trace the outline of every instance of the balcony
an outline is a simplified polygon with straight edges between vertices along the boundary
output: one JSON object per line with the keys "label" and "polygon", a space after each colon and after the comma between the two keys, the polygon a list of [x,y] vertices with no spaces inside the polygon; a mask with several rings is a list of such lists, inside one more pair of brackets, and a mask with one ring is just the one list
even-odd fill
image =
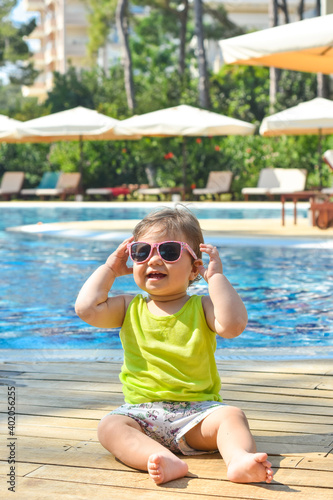
{"label": "balcony", "polygon": [[55,61],[57,58],[57,53],[55,48],[52,48],[45,51],[45,64],[48,65]]}
{"label": "balcony", "polygon": [[37,25],[35,29],[25,38],[30,39],[43,39],[45,34],[44,29],[45,28],[41,25]]}
{"label": "balcony", "polygon": [[50,18],[52,19],[47,19],[44,24],[44,26],[45,34],[48,35],[56,30],[56,19],[54,18]]}
{"label": "balcony", "polygon": [[43,69],[45,64],[44,53],[42,52],[38,52],[33,54],[32,59],[34,64],[37,69]]}
{"label": "balcony", "polygon": [[23,9],[27,11],[30,11],[37,12],[35,11],[42,12],[45,10],[45,4],[43,0],[23,0],[22,5]]}

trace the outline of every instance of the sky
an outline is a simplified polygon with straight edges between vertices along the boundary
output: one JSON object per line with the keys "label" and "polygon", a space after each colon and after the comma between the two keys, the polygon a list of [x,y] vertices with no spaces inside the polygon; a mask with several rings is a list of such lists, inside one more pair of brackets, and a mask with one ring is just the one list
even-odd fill
{"label": "sky", "polygon": [[[31,18],[36,17],[37,13],[25,11],[22,5],[23,1],[24,0],[20,0],[15,8],[11,11],[10,19],[16,23],[21,23],[29,21]],[[0,80],[5,84],[7,84],[9,80],[8,79],[6,68],[1,68],[0,73]],[[30,47],[32,51],[37,48],[38,48],[35,40],[28,41],[27,42]]]}
{"label": "sky", "polygon": [[22,6],[23,0],[20,0],[17,5],[12,11],[10,16],[12,20],[19,23],[21,22],[25,22],[32,18],[36,16],[36,13],[25,11]]}

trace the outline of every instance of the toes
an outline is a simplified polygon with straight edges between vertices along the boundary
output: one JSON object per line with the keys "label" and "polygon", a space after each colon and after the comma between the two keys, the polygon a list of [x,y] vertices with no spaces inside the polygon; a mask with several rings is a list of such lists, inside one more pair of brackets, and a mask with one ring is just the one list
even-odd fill
{"label": "toes", "polygon": [[262,463],[266,462],[268,457],[267,453],[256,453],[254,459],[255,457],[255,461]]}

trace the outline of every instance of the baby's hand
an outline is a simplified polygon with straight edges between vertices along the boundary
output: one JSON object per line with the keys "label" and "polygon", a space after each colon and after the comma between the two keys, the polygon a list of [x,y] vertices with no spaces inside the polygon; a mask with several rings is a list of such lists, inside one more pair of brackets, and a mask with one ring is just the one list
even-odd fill
{"label": "baby's hand", "polygon": [[216,247],[212,245],[208,244],[200,244],[201,251],[208,254],[210,259],[208,265],[207,270],[202,263],[197,266],[201,275],[205,279],[206,283],[213,275],[218,274],[223,274],[223,268],[219,253]]}
{"label": "baby's hand", "polygon": [[121,243],[118,247],[108,258],[106,262],[106,266],[107,266],[112,270],[116,277],[131,274],[133,273],[133,268],[129,268],[127,265],[128,255],[127,244],[133,241],[134,237],[132,236]]}

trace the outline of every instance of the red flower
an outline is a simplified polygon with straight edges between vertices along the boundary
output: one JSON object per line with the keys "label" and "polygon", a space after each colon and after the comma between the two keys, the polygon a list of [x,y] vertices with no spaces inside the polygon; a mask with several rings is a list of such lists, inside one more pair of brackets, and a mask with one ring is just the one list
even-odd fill
{"label": "red flower", "polygon": [[220,151],[221,149],[219,145],[215,145],[214,149],[216,150],[214,151]]}
{"label": "red flower", "polygon": [[197,138],[196,141],[197,144],[201,144],[202,143],[202,139],[201,138]]}
{"label": "red flower", "polygon": [[191,189],[195,189],[196,188],[196,184],[194,183],[191,184]]}
{"label": "red flower", "polygon": [[127,153],[127,149],[125,148],[123,148],[122,151],[122,153]]}
{"label": "red flower", "polygon": [[174,153],[170,152],[166,154],[165,153],[164,157],[166,160],[171,159],[175,156],[172,154]]}

